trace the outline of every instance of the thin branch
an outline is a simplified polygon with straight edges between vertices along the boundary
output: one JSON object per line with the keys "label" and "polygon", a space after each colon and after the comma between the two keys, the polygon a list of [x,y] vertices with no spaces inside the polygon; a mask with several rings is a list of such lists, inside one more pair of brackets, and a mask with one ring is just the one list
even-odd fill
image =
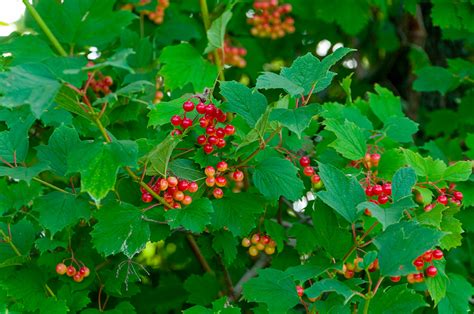
{"label": "thin branch", "polygon": [[205,271],[212,274],[214,273],[201,251],[192,234],[188,234],[186,237],[196,257]]}
{"label": "thin branch", "polygon": [[252,267],[252,268],[247,271],[241,278],[234,287],[234,295],[228,299],[231,301],[237,300],[240,296],[242,291],[243,285],[245,283],[249,280],[257,275],[258,270],[263,268],[269,263],[270,259],[267,255],[262,255]]}

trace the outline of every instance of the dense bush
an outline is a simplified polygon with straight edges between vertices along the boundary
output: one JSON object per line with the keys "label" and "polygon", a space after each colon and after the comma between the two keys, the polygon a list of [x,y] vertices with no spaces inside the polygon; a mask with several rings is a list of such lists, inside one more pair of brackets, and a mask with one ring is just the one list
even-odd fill
{"label": "dense bush", "polygon": [[24,0],[28,10],[15,33],[0,39],[0,155],[2,163],[0,167],[0,308],[2,312],[39,313],[170,313],[466,313],[472,310],[474,255],[474,188],[472,172],[474,151],[474,30],[472,1],[294,0],[279,4],[277,0],[234,1],[154,0],[37,0],[31,5]]}

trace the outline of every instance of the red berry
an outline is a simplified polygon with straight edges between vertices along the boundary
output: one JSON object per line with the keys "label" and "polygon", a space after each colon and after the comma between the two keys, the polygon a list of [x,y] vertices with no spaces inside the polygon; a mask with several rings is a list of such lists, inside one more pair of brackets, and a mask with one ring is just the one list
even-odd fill
{"label": "red berry", "polygon": [[176,177],[172,176],[168,177],[167,179],[169,187],[176,187],[178,184],[178,179]]}
{"label": "red berry", "polygon": [[226,134],[224,129],[223,128],[219,128],[215,131],[217,132],[215,133],[218,138],[224,138]]}
{"label": "red berry", "polygon": [[205,169],[205,173],[207,177],[212,177],[214,176],[216,172],[214,168],[215,167],[209,166],[208,165]]}
{"label": "red berry", "polygon": [[203,117],[199,119],[199,123],[202,128],[206,128],[209,124],[209,120]]}
{"label": "red berry", "polygon": [[389,195],[391,195],[392,191],[392,187],[391,183],[386,183],[382,185],[382,189],[384,194]]}
{"label": "red berry", "polygon": [[218,199],[222,198],[224,194],[222,190],[223,189],[217,188],[216,187],[213,191],[213,196],[217,199]]}
{"label": "red berry", "polygon": [[174,209],[180,209],[181,207],[182,206],[178,203],[174,203],[173,206]]}
{"label": "red berry", "polygon": [[200,145],[204,145],[206,143],[207,139],[204,135],[201,135],[197,137],[197,143]]}
{"label": "red berry", "polygon": [[434,249],[432,253],[433,259],[438,260],[442,259],[443,257],[443,252],[441,250],[437,249]]}
{"label": "red berry", "polygon": [[194,110],[194,103],[190,101],[186,101],[183,105],[183,107],[184,111],[189,112],[193,110]]}
{"label": "red berry", "polygon": [[233,135],[235,132],[235,127],[232,125],[226,125],[224,129],[226,134],[229,135]]}
{"label": "red berry", "polygon": [[233,180],[237,182],[241,182],[243,180],[244,176],[243,172],[239,170],[237,170],[233,172],[232,176]]}
{"label": "red berry", "polygon": [[84,278],[80,273],[76,273],[73,277],[73,279],[74,281],[79,283],[79,282],[83,281],[83,277]]}
{"label": "red berry", "polygon": [[214,136],[209,136],[208,139],[208,143],[212,145],[216,145],[218,142],[218,138]]}
{"label": "red berry", "polygon": [[317,174],[315,174],[311,176],[311,182],[315,184],[316,184],[322,181],[321,180],[321,179],[319,175]]}
{"label": "red berry", "polygon": [[206,154],[208,154],[212,153],[212,152],[214,149],[212,145],[208,144],[207,144],[203,146],[203,149]]}
{"label": "red berry", "polygon": [[422,255],[424,261],[429,263],[430,262],[433,260],[433,255],[431,250],[426,251],[423,255],[423,257]]}
{"label": "red berry", "polygon": [[389,199],[387,195],[381,194],[383,195],[379,195],[378,198],[379,205],[380,204],[385,204],[387,203]]}
{"label": "red berry", "polygon": [[313,167],[309,166],[305,166],[303,171],[304,175],[308,176],[312,176],[315,172]]}
{"label": "red berry", "polygon": [[419,258],[417,258],[413,263],[414,266],[418,269],[422,269],[424,265],[424,263],[423,259]]}
{"label": "red berry", "polygon": [[226,178],[222,176],[218,176],[215,181],[217,186],[219,187],[223,187],[227,184],[227,180]]}
{"label": "red berry", "polygon": [[112,86],[113,84],[113,79],[109,76],[105,76],[103,80],[103,83],[107,86]]}
{"label": "red berry", "polygon": [[220,138],[218,141],[218,143],[216,145],[217,147],[222,148],[226,146],[226,141],[224,139]]}
{"label": "red berry", "polygon": [[226,114],[221,111],[223,110],[218,109],[216,113],[216,117],[219,122],[223,123],[227,120],[227,116]]}
{"label": "red berry", "polygon": [[460,201],[457,199],[453,197],[454,198],[450,198],[450,202],[451,202],[457,206],[461,206],[461,201]]}
{"label": "red berry", "polygon": [[380,158],[381,158],[380,154],[375,153],[370,156],[371,161],[373,166],[378,166]]}
{"label": "red berry", "polygon": [[260,242],[266,245],[270,243],[271,240],[269,236],[267,235],[265,235],[261,237]]}
{"label": "red berry", "polygon": [[395,283],[400,281],[401,280],[401,276],[391,276],[390,279],[392,282],[396,282]]}
{"label": "red berry", "polygon": [[365,194],[370,197],[374,195],[373,188],[372,186],[367,186],[367,188],[365,190]]}
{"label": "red berry", "polygon": [[447,205],[448,201],[448,200],[447,196],[443,194],[444,195],[439,195],[437,199],[438,202],[444,205]]}
{"label": "red berry", "polygon": [[217,170],[221,172],[223,172],[227,170],[228,166],[228,165],[225,161],[221,161],[217,163]]}
{"label": "red berry", "polygon": [[172,195],[173,193],[177,191],[177,187],[176,186],[170,187],[172,186],[168,187],[167,192]]}
{"label": "red berry", "polygon": [[182,131],[178,129],[176,129],[172,131],[171,134],[173,136],[177,135],[181,135],[182,133]]}
{"label": "red berry", "polygon": [[209,135],[214,135],[216,131],[214,127],[211,125],[212,126],[208,126],[206,129],[206,133]]}
{"label": "red berry", "polygon": [[76,270],[74,266],[68,266],[66,272],[67,276],[71,277],[75,275],[76,274]]}
{"label": "red berry", "polygon": [[186,129],[192,126],[193,122],[190,118],[184,118],[181,123],[181,127],[184,129]]}
{"label": "red berry", "polygon": [[206,185],[209,187],[213,187],[215,184],[215,178],[213,177],[207,177],[205,181]]}
{"label": "red berry", "polygon": [[192,197],[188,195],[185,195],[181,203],[184,205],[188,205],[192,203]]}
{"label": "red berry", "polygon": [[377,184],[378,185],[374,185],[372,189],[374,194],[375,195],[379,195],[383,193],[383,189],[382,186]]}
{"label": "red berry", "polygon": [[88,267],[84,266],[80,268],[79,273],[82,277],[88,277],[90,275],[90,271]]}
{"label": "red berry", "polygon": [[171,124],[175,126],[179,126],[182,122],[182,120],[180,116],[178,115],[174,115],[171,119]]}
{"label": "red berry", "polygon": [[184,193],[181,191],[177,191],[173,193],[173,196],[174,200],[178,201],[182,201],[184,198]]}
{"label": "red berry", "polygon": [[300,297],[302,297],[304,294],[304,289],[303,287],[298,285],[299,286],[296,286],[297,295]]}
{"label": "red berry", "polygon": [[189,183],[185,180],[182,180],[178,182],[178,190],[182,191],[186,191],[189,187]]}
{"label": "red berry", "polygon": [[152,202],[153,200],[153,196],[151,194],[147,193],[143,193],[141,197],[143,202],[148,203]]}
{"label": "red berry", "polygon": [[196,107],[196,111],[200,114],[204,114],[205,112],[206,105],[203,103],[201,102],[197,104]]}
{"label": "red berry", "polygon": [[193,193],[197,192],[198,188],[198,184],[195,182],[190,182],[189,184],[188,191],[192,193]]}
{"label": "red berry", "polygon": [[56,272],[60,275],[64,275],[67,271],[67,266],[63,263],[58,263],[56,266]]}
{"label": "red berry", "polygon": [[426,275],[429,277],[434,277],[437,275],[437,271],[438,272],[436,267],[432,265],[431,265],[426,268]]}
{"label": "red berry", "polygon": [[205,113],[209,115],[214,117],[216,113],[216,107],[212,104],[210,104],[205,107]]}
{"label": "red berry", "polygon": [[424,211],[427,212],[431,211],[434,207],[434,204],[429,204],[424,207]]}
{"label": "red berry", "polygon": [[463,193],[459,191],[457,191],[453,192],[453,194],[454,198],[460,201],[462,201],[463,197]]}
{"label": "red berry", "polygon": [[423,282],[423,273],[416,273],[418,274],[414,274],[413,277],[415,281],[419,283],[422,282]]}
{"label": "red berry", "polygon": [[306,167],[310,165],[310,158],[308,156],[304,156],[300,158],[299,162],[302,167]]}

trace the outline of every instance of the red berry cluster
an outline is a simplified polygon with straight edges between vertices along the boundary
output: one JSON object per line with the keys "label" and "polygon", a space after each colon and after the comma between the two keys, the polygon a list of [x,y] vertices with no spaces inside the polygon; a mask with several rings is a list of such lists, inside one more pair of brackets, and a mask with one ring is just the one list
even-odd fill
{"label": "red berry cluster", "polygon": [[[153,191],[164,198],[164,199],[171,208],[181,208],[181,205],[188,205],[192,203],[192,197],[184,192],[189,191],[187,192],[194,193],[198,190],[198,184],[195,182],[190,182],[186,180],[180,180],[173,176],[166,178],[160,178],[153,183],[151,182],[148,184]],[[142,202],[149,203],[153,201],[153,196],[147,191],[143,188],[141,188],[142,196]],[[170,208],[165,207],[165,211]]]}
{"label": "red berry cluster", "polygon": [[[224,59],[224,64],[225,64],[241,68],[244,68],[246,65],[246,61],[243,57],[247,55],[247,50],[242,47],[233,46],[230,40],[226,39],[224,43],[224,49],[218,49],[218,56]],[[214,55],[209,53],[209,59],[214,60]]]}
{"label": "red berry cluster", "polygon": [[318,190],[322,188],[323,187],[323,183],[319,175],[315,173],[315,172],[314,168],[310,165],[311,163],[310,159],[308,156],[304,156],[299,159],[299,164],[303,167],[303,171],[304,175],[310,177],[311,179],[312,184],[313,188],[317,189]]}
{"label": "red berry cluster", "polygon": [[[361,272],[363,270],[359,265],[363,260],[362,258],[358,257],[353,260],[353,263],[346,263],[343,265],[343,269],[342,273],[346,279],[350,279],[354,277],[355,273]],[[379,264],[378,259],[376,259],[369,265],[368,270],[370,272],[374,272],[379,269]]]}
{"label": "red berry cluster", "polygon": [[463,198],[463,193],[459,191],[455,190],[455,184],[451,184],[448,190],[445,188],[439,190],[440,193],[437,198],[435,203],[433,203],[429,204],[424,207],[424,211],[427,212],[431,211],[436,205],[436,202],[442,204],[446,206],[448,205],[448,200],[457,206],[461,206]]}
{"label": "red berry cluster", "polygon": [[70,266],[66,266],[63,262],[56,264],[56,270],[57,274],[62,275],[66,274],[68,277],[72,277],[75,282],[81,282],[84,278],[89,276],[90,272],[89,268],[84,265],[79,268],[78,272],[75,267],[71,264]]}
{"label": "red berry cluster", "polygon": [[381,155],[377,153],[369,154],[371,153],[366,153],[365,157],[363,159],[363,163],[366,168],[369,169],[373,167],[378,167],[381,156]]}
{"label": "red berry cluster", "polygon": [[244,238],[241,243],[243,247],[249,248],[248,251],[249,255],[253,257],[257,256],[261,252],[259,251],[264,251],[266,255],[271,255],[275,253],[276,242],[267,235],[262,235],[259,233],[254,233],[249,240],[249,238]]}
{"label": "red berry cluster", "polygon": [[[422,272],[407,275],[407,281],[410,283],[419,283],[424,281],[424,276],[429,277],[435,277],[438,272],[437,268],[433,264],[433,260],[439,260],[443,258],[443,252],[438,249],[433,250],[429,250],[420,256],[415,259],[413,263],[417,270]],[[393,282],[398,282],[401,280],[401,276],[393,276],[389,278]],[[427,263],[429,266],[425,267]]]}
{"label": "red berry cluster", "polygon": [[297,285],[299,286],[296,286],[296,290],[297,294],[300,298],[303,297],[304,293],[304,289],[301,285]]}
{"label": "red berry cluster", "polygon": [[[100,72],[96,75],[98,75],[98,80],[92,72],[88,72],[88,75],[89,85],[95,93],[101,93],[104,95],[111,93],[110,87],[113,85],[113,79],[109,76],[103,76]],[[94,65],[94,63],[92,62],[88,62],[87,66],[90,67]]]}
{"label": "red berry cluster", "polygon": [[[164,13],[166,9],[169,5],[169,0],[157,0],[157,4],[154,11],[146,10],[138,10],[146,16],[152,21],[156,24],[160,24],[163,23],[164,17]],[[135,8],[134,4],[126,4],[121,7],[121,9],[126,10],[132,10]],[[151,0],[140,0],[140,2],[135,6],[138,7],[138,8],[145,5],[149,4]]]}
{"label": "red berry cluster", "polygon": [[293,10],[291,4],[278,5],[278,0],[256,0],[253,5],[255,12],[254,16],[247,20],[248,24],[252,25],[251,32],[252,35],[260,37],[267,37],[273,39],[284,37],[288,33],[293,33],[295,30],[294,23],[294,19],[286,15]]}
{"label": "red berry cluster", "polygon": [[368,185],[365,189],[365,193],[371,202],[382,205],[387,203],[390,199],[390,197],[392,193],[392,187],[391,183],[387,182],[387,183],[372,185],[374,186]]}
{"label": "red berry cluster", "polygon": [[[217,171],[213,166],[208,166],[205,168],[206,180],[205,182],[208,187],[212,187],[216,186],[218,187],[214,188],[212,193],[215,198],[218,199],[222,198],[224,195],[224,191],[220,188],[228,186],[228,182],[225,176],[225,173],[228,169],[228,165],[225,161],[221,161],[216,164]],[[242,182],[244,175],[242,171],[237,170],[229,174],[231,179],[238,184]]]}
{"label": "red berry cluster", "polygon": [[[199,119],[199,126],[204,129],[205,133],[197,137],[197,143],[202,146],[205,153],[209,154],[214,151],[215,147],[222,148],[226,146],[226,142],[224,138],[235,133],[235,127],[230,124],[219,126],[219,123],[223,124],[227,119],[227,115],[222,110],[218,108],[212,103],[206,104],[200,101],[196,106],[192,101],[189,100],[183,103],[183,108],[185,112],[183,116],[175,115],[171,118],[171,124],[176,127],[180,127],[184,130],[192,126],[194,122],[191,118],[186,117],[186,113],[196,110],[199,115],[203,115]],[[174,135],[182,134],[182,130],[177,128],[171,132]]]}

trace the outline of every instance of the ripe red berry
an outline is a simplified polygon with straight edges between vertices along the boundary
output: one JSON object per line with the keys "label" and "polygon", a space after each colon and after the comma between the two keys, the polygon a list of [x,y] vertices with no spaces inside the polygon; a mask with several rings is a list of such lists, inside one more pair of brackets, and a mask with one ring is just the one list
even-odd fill
{"label": "ripe red berry", "polygon": [[298,285],[299,286],[296,286],[297,295],[300,297],[302,297],[304,294],[304,289],[303,287]]}
{"label": "ripe red berry", "polygon": [[90,269],[88,267],[84,266],[80,268],[79,273],[82,277],[88,277],[90,274]]}
{"label": "ripe red berry", "polygon": [[223,187],[226,186],[227,182],[227,179],[226,178],[222,176],[218,176],[215,181],[217,186],[219,187]]}
{"label": "ripe red berry", "polygon": [[321,181],[321,179],[319,175],[317,174],[315,174],[311,176],[311,182],[314,184],[320,183]]}
{"label": "ripe red berry", "polygon": [[184,101],[183,107],[184,111],[189,112],[193,110],[194,110],[194,103],[190,101],[186,101],[185,103]]}
{"label": "ripe red berry", "polygon": [[389,195],[391,195],[392,191],[392,187],[391,183],[386,183],[382,185],[382,189],[384,194]]}
{"label": "ripe red berry", "polygon": [[181,208],[181,204],[179,203],[174,203],[173,206],[174,209],[180,209]]}
{"label": "ripe red berry", "polygon": [[423,282],[423,273],[416,273],[418,274],[414,274],[413,277],[415,281],[419,283],[422,282]]}
{"label": "ripe red berry", "polygon": [[422,269],[424,265],[424,263],[423,259],[419,258],[417,258],[413,263],[414,266],[418,269]]}
{"label": "ripe red berry", "polygon": [[217,132],[215,133],[218,138],[224,138],[226,134],[224,129],[223,128],[219,128],[215,131]]}
{"label": "ripe red berry", "polygon": [[376,153],[370,156],[371,161],[373,166],[377,167],[379,163],[380,158],[381,158],[380,154]]}
{"label": "ripe red berry", "polygon": [[208,144],[205,144],[203,147],[204,152],[207,154],[208,154],[212,153],[214,149],[212,145]]}
{"label": "ripe red berry", "polygon": [[56,266],[56,272],[60,275],[64,275],[67,271],[67,266],[63,263],[58,263]]}
{"label": "ripe red berry", "polygon": [[176,115],[172,116],[171,120],[171,124],[175,126],[179,126],[182,122],[182,120],[180,116],[179,115]]}
{"label": "ripe red berry", "polygon": [[310,166],[306,166],[306,168],[305,166],[303,172],[305,176],[311,176],[315,173],[314,168]]}
{"label": "ripe red berry", "polygon": [[431,250],[426,251],[423,255],[423,257],[422,255],[424,261],[429,263],[430,262],[433,260],[433,255]]}
{"label": "ripe red berry", "polygon": [[225,161],[221,161],[217,163],[217,170],[221,172],[223,172],[227,170],[228,166],[228,165]]}
{"label": "ripe red berry", "polygon": [[193,193],[197,192],[198,188],[198,184],[195,182],[190,182],[189,184],[188,191],[192,193]]}
{"label": "ripe red berry", "polygon": [[209,124],[209,120],[203,117],[199,119],[199,123],[202,128],[206,128]]}
{"label": "ripe red berry", "polygon": [[222,190],[223,189],[217,188],[216,187],[213,191],[213,196],[217,199],[219,199],[223,197],[224,193]]}
{"label": "ripe red berry", "polygon": [[220,148],[221,148],[225,147],[226,143],[227,142],[223,139],[221,138],[217,141],[219,142],[215,145]]}
{"label": "ripe red berry", "polygon": [[442,259],[443,257],[443,252],[441,250],[437,249],[434,249],[432,253],[433,259],[438,260]]}
{"label": "ripe red berry", "polygon": [[344,272],[344,276],[346,279],[350,279],[354,277],[355,272],[352,270],[347,270]]}
{"label": "ripe red berry", "polygon": [[196,107],[196,111],[200,114],[204,114],[205,112],[206,105],[203,103],[201,102],[197,104]]}
{"label": "ripe red berry", "polygon": [[173,193],[173,196],[174,200],[178,201],[182,201],[184,198],[184,193],[181,191],[177,191]]}
{"label": "ripe red berry", "polygon": [[184,118],[181,123],[181,127],[184,129],[186,129],[192,126],[193,123],[191,119],[189,118]]}
{"label": "ripe red berry", "polygon": [[207,139],[204,135],[201,135],[197,137],[197,143],[200,145],[204,145],[206,143]]}
{"label": "ripe red berry", "polygon": [[373,188],[372,186],[367,186],[365,190],[365,192],[366,196],[370,197],[374,195]]}
{"label": "ripe red berry", "polygon": [[237,170],[233,172],[232,176],[233,180],[237,182],[241,182],[243,180],[244,176],[243,172],[239,170]]}
{"label": "ripe red berry", "polygon": [[437,275],[437,271],[438,272],[436,267],[432,265],[431,265],[426,268],[426,275],[429,277],[434,277]]}
{"label": "ripe red berry", "polygon": [[109,76],[105,76],[103,80],[103,83],[107,86],[112,86],[113,84],[113,79]]}
{"label": "ripe red berry", "polygon": [[424,211],[427,212],[431,211],[434,207],[434,204],[429,204],[424,207]]}
{"label": "ripe red berry", "polygon": [[178,190],[182,191],[186,191],[189,187],[189,183],[185,180],[180,180],[178,183]]}
{"label": "ripe red berry", "polygon": [[387,203],[389,199],[387,195],[381,194],[383,195],[379,195],[377,199],[380,205],[381,204],[385,204]]}
{"label": "ripe red berry", "polygon": [[401,276],[391,276],[390,279],[392,282],[396,282],[395,283],[400,281],[401,280]]}
{"label": "ripe red berry", "polygon": [[382,186],[377,184],[378,185],[374,185],[372,189],[374,194],[375,195],[379,195],[383,193],[383,189]]}
{"label": "ripe red berry", "polygon": [[73,277],[73,279],[74,281],[79,283],[79,282],[83,281],[83,277],[84,278],[80,273],[76,273]]}
{"label": "ripe red berry", "polygon": [[437,199],[438,202],[444,205],[447,205],[448,201],[448,200],[447,196],[443,194],[444,195],[439,195]]}
{"label": "ripe red berry", "polygon": [[454,193],[453,191],[453,197],[458,200],[461,201],[462,201],[463,197],[463,193],[459,191],[455,191]]}
{"label": "ripe red berry", "polygon": [[181,135],[182,133],[182,131],[178,129],[174,129],[176,130],[172,130],[171,133],[172,136]]}
{"label": "ripe red berry", "polygon": [[153,196],[151,194],[147,193],[143,193],[141,197],[142,201],[146,203],[149,203],[153,201]]}
{"label": "ripe red berry", "polygon": [[213,187],[215,184],[215,178],[213,177],[207,177],[205,181],[206,185],[209,187]]}
{"label": "ripe red berry", "polygon": [[216,145],[218,142],[218,138],[214,136],[209,136],[208,139],[208,143],[212,145]]}
{"label": "ripe red berry", "polygon": [[209,166],[208,165],[205,169],[205,173],[207,177],[212,177],[214,176],[216,172],[214,168],[215,167]]}
{"label": "ripe red berry", "polygon": [[168,177],[167,179],[169,187],[176,187],[178,184],[178,179],[176,177],[172,176]]}
{"label": "ripe red berry", "polygon": [[188,205],[192,203],[192,197],[188,195],[185,195],[182,201],[180,202],[184,205]]}
{"label": "ripe red berry", "polygon": [[75,275],[76,274],[76,270],[74,266],[68,266],[66,272],[67,276],[71,277]]}
{"label": "ripe red berry", "polygon": [[229,135],[233,135],[235,132],[235,127],[232,125],[226,125],[224,129],[226,134]]}
{"label": "ripe red berry", "polygon": [[310,158],[308,156],[304,156],[300,158],[299,162],[302,167],[306,167],[310,165]]}
{"label": "ripe red berry", "polygon": [[206,133],[209,135],[214,135],[216,131],[214,127],[214,126],[211,125],[206,128]]}
{"label": "ripe red berry", "polygon": [[213,117],[215,116],[216,112],[216,107],[212,104],[210,104],[205,107],[205,113]]}
{"label": "ripe red berry", "polygon": [[456,205],[457,206],[461,206],[461,201],[460,201],[457,199],[453,197],[451,199],[450,197],[450,202]]}
{"label": "ripe red berry", "polygon": [[269,244],[271,239],[270,238],[268,235],[265,235],[261,237],[260,242],[265,245]]}

